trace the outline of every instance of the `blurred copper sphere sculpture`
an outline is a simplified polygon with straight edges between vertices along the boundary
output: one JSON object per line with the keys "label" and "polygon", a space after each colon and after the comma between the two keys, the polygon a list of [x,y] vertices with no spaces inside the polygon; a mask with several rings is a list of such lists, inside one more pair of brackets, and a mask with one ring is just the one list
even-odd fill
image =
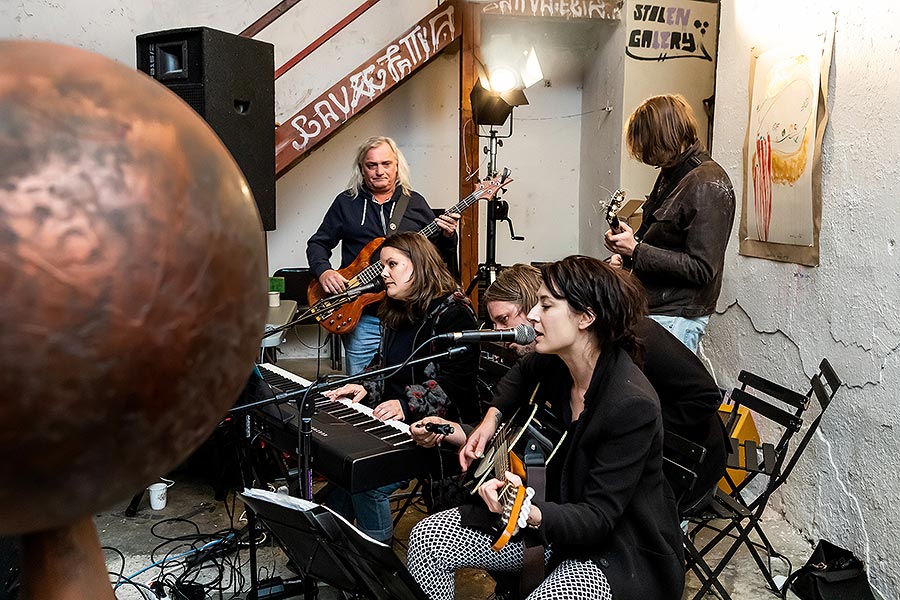
{"label": "blurred copper sphere sculpture", "polygon": [[222,415],[234,403],[251,370],[263,330],[267,287],[265,246],[260,220],[246,181],[225,147],[201,118],[162,85],[126,66],[82,50],[47,43],[0,41],[0,409],[0,535],[60,528],[130,495],[177,464],[209,435]]}

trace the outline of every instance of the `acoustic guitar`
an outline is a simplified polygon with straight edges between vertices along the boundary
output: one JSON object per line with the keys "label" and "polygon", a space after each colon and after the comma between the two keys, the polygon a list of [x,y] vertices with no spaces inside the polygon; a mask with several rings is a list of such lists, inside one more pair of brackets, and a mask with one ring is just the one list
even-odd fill
{"label": "acoustic guitar", "polygon": [[[328,296],[316,278],[308,286],[307,295],[310,305],[310,312],[321,325],[331,333],[342,334],[352,331],[358,323],[365,306],[383,299],[386,292],[364,293],[348,302],[343,294]],[[365,246],[350,265],[337,271],[348,280],[347,291],[370,283],[381,276],[382,266],[377,260],[377,253],[386,238],[380,237],[374,239]],[[513,180],[509,178],[510,171],[504,167],[503,172],[496,177],[479,182],[473,192],[445,212],[461,213],[481,199],[490,199]],[[417,233],[430,238],[437,234],[440,230],[435,219]]]}
{"label": "acoustic guitar", "polygon": [[[492,545],[493,551],[500,551],[521,528],[525,527],[527,518],[530,511],[532,494],[536,491],[507,481],[498,496],[503,509],[495,526],[497,534]],[[546,456],[542,466],[546,466],[553,458],[565,439],[567,432],[562,429],[540,427],[536,418],[527,428],[527,436],[520,438],[525,441],[521,450],[522,454],[536,453],[541,457]],[[528,485],[528,473],[531,468],[525,460],[516,457],[520,467],[519,472],[510,469],[522,479],[523,484]],[[550,432],[556,436],[552,438],[542,434],[542,430]],[[510,456],[516,456],[515,452]]]}
{"label": "acoustic guitar", "polygon": [[[525,448],[529,444],[537,444],[545,458],[544,465],[548,464],[562,444],[567,433],[551,413],[534,402],[539,385],[534,390],[528,404],[517,409],[511,418],[500,426],[488,445],[481,460],[469,467],[468,484],[473,494],[486,482],[493,478],[503,480],[507,471],[519,476],[527,485],[527,471],[524,459],[525,452],[533,449]],[[523,526],[530,509],[530,496],[525,487],[507,481],[499,493],[498,498],[503,509],[494,527],[496,534],[491,549],[499,552]]]}

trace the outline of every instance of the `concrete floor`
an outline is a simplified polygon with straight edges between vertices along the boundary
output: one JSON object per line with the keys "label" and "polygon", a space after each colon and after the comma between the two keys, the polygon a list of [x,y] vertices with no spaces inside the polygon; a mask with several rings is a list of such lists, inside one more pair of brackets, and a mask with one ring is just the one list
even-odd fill
{"label": "concrete floor", "polygon": [[[151,510],[145,494],[135,517],[125,517],[128,500],[96,516],[95,520],[102,545],[118,550],[107,550],[109,572],[124,575],[139,586],[120,580],[115,596],[121,599],[153,598],[141,585],[150,585],[154,581],[165,581],[170,598],[177,598],[171,587],[177,579],[197,582],[205,586],[204,597],[221,598],[246,599],[250,586],[249,552],[242,532],[246,527],[242,504],[230,493],[225,501],[214,499],[213,485],[193,469],[183,468],[169,475],[176,482],[168,491],[167,506],[161,510]],[[743,550],[732,561],[720,579],[733,598],[742,600],[771,599],[776,597],[767,588],[752,559]],[[764,527],[775,547],[791,560],[795,568],[803,564],[811,551],[811,545],[777,514],[768,515]],[[259,543],[258,569],[262,578],[277,576],[287,579],[294,577],[283,553],[270,538]],[[457,599],[482,599],[490,597],[494,583],[483,571],[467,570],[457,575]],[[415,504],[409,509],[395,532],[395,551],[405,561],[405,544],[409,531],[424,515],[423,506]],[[306,361],[279,361],[280,366],[302,374],[310,368]],[[228,536],[238,536],[238,550],[221,557],[211,551],[232,543],[234,538]],[[338,599],[342,596],[335,590],[324,586],[319,589],[320,600]],[[685,598],[691,598],[699,586],[693,575],[688,575]],[[202,553],[193,549],[207,545],[208,558],[196,563],[196,557]]]}
{"label": "concrete floor", "polygon": [[[124,558],[124,565],[116,552],[107,551],[109,572],[123,574],[141,584],[148,585],[157,580],[173,581],[187,570],[190,574],[187,579],[207,584],[207,598],[218,598],[217,589],[222,588],[225,598],[245,598],[249,588],[249,557],[246,544],[241,543],[238,552],[225,558],[211,558],[204,563],[188,566],[181,554],[218,538],[233,529],[242,530],[247,524],[242,517],[243,507],[239,501],[232,511],[233,494],[225,501],[215,501],[211,486],[187,472],[175,472],[171,477],[177,481],[170,489],[166,508],[152,511],[145,496],[136,517],[125,517],[126,501],[100,514],[95,519],[102,545],[120,550]],[[721,580],[733,598],[743,600],[771,599],[775,597],[767,588],[754,563],[744,551],[731,561]],[[777,515],[765,520],[765,529],[776,548],[789,557],[795,566],[802,565],[812,548],[791,526]],[[480,570],[464,570],[457,576],[457,599],[488,599],[493,589],[493,580]],[[287,579],[294,577],[281,550],[269,539],[260,543],[258,564],[262,579],[275,575]],[[408,509],[396,531],[395,552],[405,560],[405,544],[411,527],[424,516],[423,507],[414,505]],[[116,597],[124,600],[153,597],[123,582],[116,590]],[[685,598],[691,598],[699,586],[693,575],[688,575]],[[319,595],[320,600],[339,599],[340,595],[334,590],[322,586]],[[167,558],[175,559],[144,571],[147,566]],[[202,534],[198,541],[193,541],[197,534]]]}

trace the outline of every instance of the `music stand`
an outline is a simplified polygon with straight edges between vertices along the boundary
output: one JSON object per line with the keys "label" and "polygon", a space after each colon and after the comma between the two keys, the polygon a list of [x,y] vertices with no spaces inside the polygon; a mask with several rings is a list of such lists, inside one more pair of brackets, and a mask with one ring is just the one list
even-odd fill
{"label": "music stand", "polygon": [[304,577],[322,581],[342,591],[372,600],[427,600],[426,596],[390,547],[366,536],[341,517],[322,506],[302,499],[258,489],[245,489],[240,498],[256,513],[258,520],[266,526]]}

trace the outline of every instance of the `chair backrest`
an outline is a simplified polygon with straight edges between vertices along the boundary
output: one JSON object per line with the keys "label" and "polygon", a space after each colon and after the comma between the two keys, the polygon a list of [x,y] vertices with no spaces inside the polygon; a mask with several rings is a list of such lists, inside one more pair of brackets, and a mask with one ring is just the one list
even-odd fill
{"label": "chair backrest", "polygon": [[298,310],[303,310],[309,307],[307,293],[309,285],[315,277],[308,267],[297,267],[293,268],[285,268],[279,269],[274,273],[274,277],[282,277],[285,281],[285,291],[282,295],[283,299],[293,300],[297,302]]}
{"label": "chair backrest", "polygon": [[[825,410],[842,382],[826,359],[822,359],[819,372],[810,378],[810,389],[805,395],[796,392],[753,374],[742,372],[739,377],[743,387],[732,390],[730,401],[735,404],[735,414],[739,405],[745,406],[760,416],[779,426],[781,430],[780,437],[772,443],[757,444],[748,440],[743,447],[743,462],[741,466],[750,475],[739,485],[734,487],[733,496],[740,493],[758,473],[768,477],[765,492],[749,505],[755,508],[764,507],[769,495],[784,483],[817,430]],[[800,442],[791,450],[790,444],[794,435],[801,431],[805,415],[814,396],[821,410],[818,415],[810,424]]]}
{"label": "chair backrest", "polygon": [[[698,479],[698,471],[706,457],[707,449],[671,431],[666,431],[664,435],[663,448],[663,473],[675,493],[680,515],[684,513],[689,509],[695,508],[700,504],[692,493]],[[683,506],[683,501],[687,498],[691,506]],[[711,493],[707,495],[711,497]]]}
{"label": "chair backrest", "polygon": [[[745,406],[758,415],[764,417],[779,426],[782,432],[777,442],[757,446],[753,440],[746,440],[744,448],[744,468],[753,473],[765,473],[769,475],[775,472],[782,461],[778,459],[783,457],[794,434],[798,432],[803,424],[804,407],[793,411],[786,410],[772,401],[738,388],[732,390],[730,400],[734,405],[733,413],[737,415],[739,406]],[[762,449],[763,455],[761,461],[755,450]],[[732,445],[737,439],[732,436]]]}
{"label": "chair backrest", "polygon": [[809,426],[787,463],[779,474],[779,478],[783,480],[787,478],[816,432],[827,409],[842,383],[841,379],[836,374],[827,359],[823,358],[819,366],[819,372],[812,376],[810,380],[810,394],[815,397],[820,409],[819,413]]}
{"label": "chair backrest", "polygon": [[[779,404],[759,400],[738,394],[744,400],[735,403],[742,404],[785,427],[798,429],[802,421],[801,416],[809,406],[809,395],[804,395],[747,371],[741,371],[737,379],[741,382],[740,392],[745,392],[750,388],[772,399],[777,400]],[[737,418],[738,410],[734,410],[731,418]],[[779,409],[776,411],[767,410],[770,406]]]}
{"label": "chair backrest", "polygon": [[[746,472],[744,479],[737,484],[727,472],[725,478],[731,489],[730,494],[736,497],[760,475],[767,476],[766,488],[770,494],[785,461],[791,439],[802,428],[802,416],[809,404],[808,396],[797,392],[748,371],[741,371],[738,377],[742,387],[733,389],[726,401],[732,404],[731,417],[726,425],[731,443],[730,455],[728,460],[729,468]],[[779,433],[776,441],[758,444],[755,440],[747,439],[741,442],[733,429],[737,424],[736,418],[742,406],[773,424]]]}

